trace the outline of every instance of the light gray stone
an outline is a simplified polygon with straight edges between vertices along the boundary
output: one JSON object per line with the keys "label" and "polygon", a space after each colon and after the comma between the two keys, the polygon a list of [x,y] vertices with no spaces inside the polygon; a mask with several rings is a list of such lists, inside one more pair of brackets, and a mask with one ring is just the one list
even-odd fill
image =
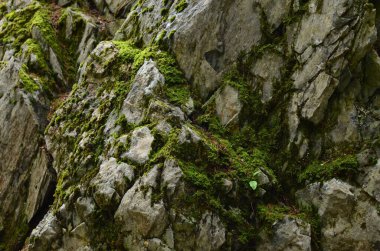
{"label": "light gray stone", "polygon": [[148,127],[141,127],[136,129],[132,132],[131,141],[131,145],[129,151],[124,154],[122,156],[140,164],[144,164],[149,159],[149,155],[152,149],[152,144],[154,140],[154,138],[150,131]]}
{"label": "light gray stone", "polygon": [[[160,12],[164,6],[160,3],[151,0],[145,2],[141,7],[130,13],[126,20],[115,37],[118,39],[124,38],[124,39],[140,37],[145,44],[148,44],[165,29],[168,37],[173,31],[173,50],[180,66],[184,71],[187,78],[193,80],[194,85],[201,89],[200,93],[204,98],[218,87],[222,71],[229,68],[239,55],[240,51],[249,51],[253,45],[257,45],[261,38],[260,10],[255,5],[256,0],[243,0],[230,2],[217,0],[199,1],[188,1],[188,6],[182,11],[178,13],[175,8],[176,4],[171,5],[169,12],[169,17],[163,22]],[[152,11],[143,11],[144,8],[153,7]],[[175,16],[175,20],[170,18]]]}
{"label": "light gray stone", "polygon": [[199,231],[196,240],[196,249],[194,250],[204,251],[219,250],[226,240],[226,232],[225,228],[223,224],[218,216],[210,212],[207,212],[202,215],[202,219],[200,221],[199,227]]}
{"label": "light gray stone", "polygon": [[118,163],[115,157],[101,163],[99,172],[91,182],[91,185],[95,187],[94,197],[95,201],[100,208],[105,208],[109,206],[116,205],[120,202],[121,198],[126,191],[128,184],[134,180],[134,174],[133,167],[125,163]]}
{"label": "light gray stone", "polygon": [[273,235],[268,239],[265,239],[269,237],[264,237],[264,241],[258,245],[257,250],[264,251],[278,251],[282,250],[291,251],[311,251],[311,228],[310,224],[306,223],[299,219],[287,216],[281,220],[274,223],[272,227],[273,231]]}
{"label": "light gray stone", "polygon": [[178,165],[175,160],[169,159],[167,159],[164,164],[164,168],[162,172],[161,179],[161,186],[165,188],[166,188],[166,192],[169,198],[171,198],[174,194],[178,188],[177,188],[181,179],[183,175],[183,173],[181,169]]}
{"label": "light gray stone", "polygon": [[[152,203],[152,197],[153,189],[156,183],[155,181],[158,177],[158,167],[156,166],[136,182],[131,189],[129,189],[123,198],[120,205],[115,214],[115,219],[121,226],[123,231],[131,232],[135,235],[145,237],[159,237],[163,233],[167,226],[168,216],[162,200]],[[142,189],[146,187],[146,192]]]}
{"label": "light gray stone", "polygon": [[380,203],[380,160],[378,159],[377,163],[375,166],[369,167],[366,171],[365,180],[364,178],[363,185],[363,190],[371,196],[379,203]]}
{"label": "light gray stone", "polygon": [[215,101],[216,107],[216,113],[218,116],[220,120],[223,125],[227,125],[234,122],[238,120],[238,117],[240,112],[242,108],[242,105],[239,99],[239,92],[234,88],[228,85],[227,85],[219,91],[216,95]]}
{"label": "light gray stone", "polygon": [[311,205],[317,208],[322,222],[322,230],[321,228],[322,237],[321,241],[323,250],[376,250],[376,246],[380,238],[380,226],[379,228],[380,217],[377,212],[378,202],[374,203],[362,189],[354,187],[342,181],[335,179],[325,182],[322,186],[319,182],[311,184],[301,191],[297,192],[297,197],[300,203],[304,205]]}
{"label": "light gray stone", "polygon": [[164,78],[157,68],[155,63],[150,60],[144,63],[137,73],[133,84],[132,85],[131,89],[123,103],[122,112],[126,118],[129,123],[139,124],[142,120],[144,116],[145,109],[147,108],[148,100],[152,97],[158,94],[158,93],[163,86],[165,82]]}
{"label": "light gray stone", "polygon": [[93,217],[95,212],[96,206],[94,200],[90,197],[79,197],[76,201],[75,205],[75,209],[78,215],[82,221],[90,222],[94,220]]}
{"label": "light gray stone", "polygon": [[38,225],[31,233],[31,242],[29,246],[28,245],[28,250],[46,250],[57,249],[61,244],[62,229],[59,224],[59,222],[51,211],[45,215],[43,219]]}
{"label": "light gray stone", "polygon": [[[275,82],[281,80],[282,74],[281,72],[284,66],[284,62],[283,58],[279,55],[275,53],[266,53],[259,59],[254,63],[251,70],[252,74],[257,77],[257,82],[262,83],[262,101],[265,103],[271,100],[273,96],[274,86]],[[267,1],[268,3],[271,1]]]}

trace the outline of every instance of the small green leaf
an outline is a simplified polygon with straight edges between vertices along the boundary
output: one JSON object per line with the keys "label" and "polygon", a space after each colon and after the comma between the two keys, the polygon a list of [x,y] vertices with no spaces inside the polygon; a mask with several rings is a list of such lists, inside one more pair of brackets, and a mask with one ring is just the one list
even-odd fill
{"label": "small green leaf", "polygon": [[260,170],[256,171],[254,174],[253,172],[253,177],[257,176],[261,171],[262,170]]}
{"label": "small green leaf", "polygon": [[257,189],[257,185],[258,185],[257,181],[250,181],[249,184],[252,189],[255,190]]}

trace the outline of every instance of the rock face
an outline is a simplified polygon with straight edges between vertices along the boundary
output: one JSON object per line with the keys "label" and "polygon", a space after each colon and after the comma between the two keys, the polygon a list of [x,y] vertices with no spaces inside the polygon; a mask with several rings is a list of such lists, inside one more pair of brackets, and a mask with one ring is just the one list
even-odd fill
{"label": "rock face", "polygon": [[[57,96],[60,90],[64,90],[67,86],[70,75],[64,68],[65,60],[67,64],[72,59],[63,55],[58,39],[47,12],[39,1],[9,1],[2,4],[0,27],[1,33],[1,50],[0,57],[1,61],[0,94],[1,98],[0,105],[1,118],[0,123],[1,146],[0,155],[0,199],[1,203],[0,216],[0,229],[1,241],[5,241],[4,248],[9,249],[17,249],[20,245],[19,241],[24,238],[29,226],[33,226],[41,220],[53,196],[56,180],[56,172],[52,167],[51,155],[47,152],[45,143],[43,139],[43,132],[48,122],[47,117],[52,99]],[[83,47],[96,41],[89,42],[84,37],[81,43]],[[67,36],[73,35],[75,31],[67,31]],[[86,56],[81,52],[79,58]],[[91,50],[91,47],[87,46],[87,50]]]}
{"label": "rock face", "polygon": [[258,250],[300,250],[304,251],[311,250],[311,229],[310,225],[306,223],[299,219],[292,219],[286,216],[284,219],[275,223],[273,227],[274,229],[274,235],[271,239],[267,240],[258,246]]}
{"label": "rock face", "polygon": [[[200,88],[200,94],[206,96],[217,87],[217,82],[221,77],[221,73],[237,58],[240,51],[249,51],[251,47],[258,44],[262,36],[260,26],[260,9],[256,0],[231,1],[188,1],[185,9],[180,8],[181,1],[146,1],[130,13],[116,37],[127,39],[141,39],[145,44],[149,44],[157,36],[163,35],[169,37],[172,33],[173,45],[173,50],[180,66],[185,72],[187,78],[192,78],[194,84]],[[167,10],[167,18],[159,13],[163,9]],[[153,29],[153,33],[147,32],[158,25],[159,29]],[[153,10],[144,12],[147,8]]]}
{"label": "rock face", "polygon": [[[77,111],[72,113],[88,122],[87,127],[82,126],[82,119],[67,120],[63,118],[54,120],[48,127],[46,138],[49,150],[56,160],[52,166],[59,172],[65,174],[59,178],[54,207],[58,210],[54,219],[47,218],[43,220],[31,235],[28,250],[47,250],[46,244],[53,231],[60,248],[66,249],[73,247],[80,249],[114,248],[118,249],[129,248],[133,250],[153,250],[157,248],[164,250],[203,250],[203,246],[210,250],[217,250],[226,243],[226,227],[217,214],[201,209],[202,214],[197,218],[190,216],[191,206],[186,204],[186,195],[191,186],[184,183],[184,174],[179,165],[179,159],[186,160],[185,149],[178,148],[178,144],[195,148],[204,147],[206,152],[208,141],[188,126],[187,131],[193,135],[189,138],[181,133],[187,123],[181,109],[168,103],[162,90],[166,79],[160,72],[158,64],[151,59],[143,60],[134,74],[128,56],[124,54],[124,50],[134,50],[137,55],[139,51],[126,42],[105,42],[98,45],[83,65],[77,88],[63,105],[56,111],[63,116],[69,115],[68,110]],[[115,75],[110,78],[106,72],[107,66],[115,70]],[[100,90],[104,99],[100,102],[89,102],[96,99]],[[115,88],[123,88],[130,92],[115,93]],[[58,222],[59,230],[55,230],[50,221]],[[112,62],[108,64],[103,61],[105,54]],[[84,98],[83,102],[72,102],[79,97]],[[73,177],[72,183],[67,183],[67,177]],[[129,89],[126,81],[132,76]],[[72,143],[79,152],[72,152]],[[95,77],[103,80],[93,84]],[[108,88],[102,83],[110,80]],[[177,208],[176,203],[185,205]],[[194,175],[202,175],[193,170]],[[182,249],[182,242],[187,244]],[[124,73],[129,70],[129,75]]]}
{"label": "rock face", "polygon": [[0,4],[0,250],[203,250],[378,250],[380,241],[380,161],[380,46],[377,31],[380,27],[380,6],[376,1],[362,0],[283,0],[169,0],[93,0],[89,1],[61,0],[51,3],[35,0],[7,0]]}
{"label": "rock face", "polygon": [[[43,85],[52,84],[52,91],[62,84],[62,75],[48,83],[42,78],[51,77],[55,69],[59,69],[57,58],[51,57],[54,53],[50,44],[46,43],[46,34],[42,31],[39,23],[34,21],[41,7],[40,3],[34,2],[26,7],[19,6],[18,11],[31,18],[29,34],[30,39],[18,41],[22,45],[17,49],[10,44],[2,46],[0,74],[0,91],[1,95],[0,108],[1,117],[0,128],[1,141],[0,160],[0,199],[1,203],[0,216],[0,234],[5,238],[9,238],[8,248],[17,248],[18,241],[13,232],[18,229],[20,236],[26,235],[27,227],[39,213],[47,199],[53,195],[56,172],[51,167],[51,158],[44,145],[42,132],[47,123],[46,117],[49,103],[48,92],[43,91]],[[9,14],[2,17],[1,28],[3,34],[16,35],[17,30],[12,30],[11,25],[23,25],[23,20],[14,20]],[[49,57],[41,57],[44,46]],[[36,73],[31,78],[32,72]],[[38,37],[32,38],[38,33]],[[7,38],[2,38],[3,42]]]}
{"label": "rock face", "polygon": [[[378,211],[378,201],[374,201],[373,193],[367,193],[366,188],[372,184],[377,179],[374,175],[371,180],[367,180],[362,184],[363,188],[358,188],[336,179],[333,179],[323,184],[315,183],[311,184],[305,190],[297,192],[300,203],[312,205],[318,208],[318,214],[321,218],[322,222],[322,227],[321,231],[322,237],[321,241],[323,250],[378,250],[380,227],[379,229],[380,217]],[[378,169],[378,165],[373,168]]]}

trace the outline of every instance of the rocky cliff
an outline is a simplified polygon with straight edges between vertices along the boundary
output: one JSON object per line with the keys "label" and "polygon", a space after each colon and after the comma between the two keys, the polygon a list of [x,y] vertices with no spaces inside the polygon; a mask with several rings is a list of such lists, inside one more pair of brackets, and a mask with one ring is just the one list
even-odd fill
{"label": "rocky cliff", "polygon": [[142,250],[146,251],[193,250],[380,250],[380,41],[376,32],[380,27],[380,4],[374,0],[203,0],[60,0],[56,1],[18,0],[0,0],[0,250]]}

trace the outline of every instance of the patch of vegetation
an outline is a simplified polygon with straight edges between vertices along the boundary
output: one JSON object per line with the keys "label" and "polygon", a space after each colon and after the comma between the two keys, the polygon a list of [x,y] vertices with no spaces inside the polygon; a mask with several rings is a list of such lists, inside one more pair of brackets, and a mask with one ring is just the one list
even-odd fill
{"label": "patch of vegetation", "polygon": [[309,165],[298,177],[298,181],[302,183],[307,181],[309,182],[313,182],[326,181],[335,177],[344,178],[349,178],[354,176],[358,171],[359,164],[355,155],[346,155],[331,161],[325,162],[324,163],[318,162],[314,162]]}
{"label": "patch of vegetation", "polygon": [[289,207],[284,205],[273,204],[263,205],[265,204],[261,204],[257,206],[257,211],[258,217],[263,224],[268,227],[272,226],[275,222],[284,219],[285,216],[293,217],[295,218],[299,218],[296,212],[292,212],[292,208]]}
{"label": "patch of vegetation", "polygon": [[4,16],[5,22],[1,25],[0,40],[1,44],[12,44],[12,46],[18,50],[23,42],[30,36],[30,20],[32,19],[36,12],[42,6],[38,2],[34,1],[34,2],[28,5],[24,8],[15,10],[8,13]]}
{"label": "patch of vegetation", "polygon": [[185,105],[189,100],[191,96],[190,92],[189,87],[188,85],[175,85],[173,86],[167,87],[165,93],[167,95],[169,102],[170,102],[175,105]]}
{"label": "patch of vegetation", "polygon": [[58,43],[58,39],[57,38],[56,33],[50,22],[50,17],[49,13],[46,9],[42,8],[40,8],[40,9],[36,11],[29,23],[28,28],[30,32],[37,26],[38,30],[42,36],[43,41],[53,49],[53,51],[59,55],[59,57],[62,55],[61,48]]}
{"label": "patch of vegetation", "polygon": [[170,86],[175,85],[186,84],[187,82],[182,71],[180,70],[174,57],[169,53],[161,50],[156,46],[152,46],[141,50],[134,46],[132,42],[128,41],[113,41],[119,51],[119,57],[123,63],[124,62],[132,63],[133,77],[143,64],[147,60],[151,59],[155,61],[160,72],[164,75],[165,79],[165,83]]}
{"label": "patch of vegetation", "polygon": [[27,91],[27,92],[32,93],[39,90],[40,88],[40,87],[35,81],[27,72],[27,68],[24,64],[23,66],[19,71],[20,83],[22,88]]}
{"label": "patch of vegetation", "polygon": [[181,0],[175,7],[176,11],[178,12],[182,12],[188,5],[187,1],[185,0]]}
{"label": "patch of vegetation", "polygon": [[156,62],[159,70],[165,77],[165,83],[170,86],[171,85],[176,85],[188,83],[184,76],[183,72],[180,70],[174,57],[167,52],[159,50],[158,48],[153,46],[154,47],[149,47],[143,50],[135,56],[133,65],[133,69],[137,70],[141,67],[145,60],[152,59]]}

